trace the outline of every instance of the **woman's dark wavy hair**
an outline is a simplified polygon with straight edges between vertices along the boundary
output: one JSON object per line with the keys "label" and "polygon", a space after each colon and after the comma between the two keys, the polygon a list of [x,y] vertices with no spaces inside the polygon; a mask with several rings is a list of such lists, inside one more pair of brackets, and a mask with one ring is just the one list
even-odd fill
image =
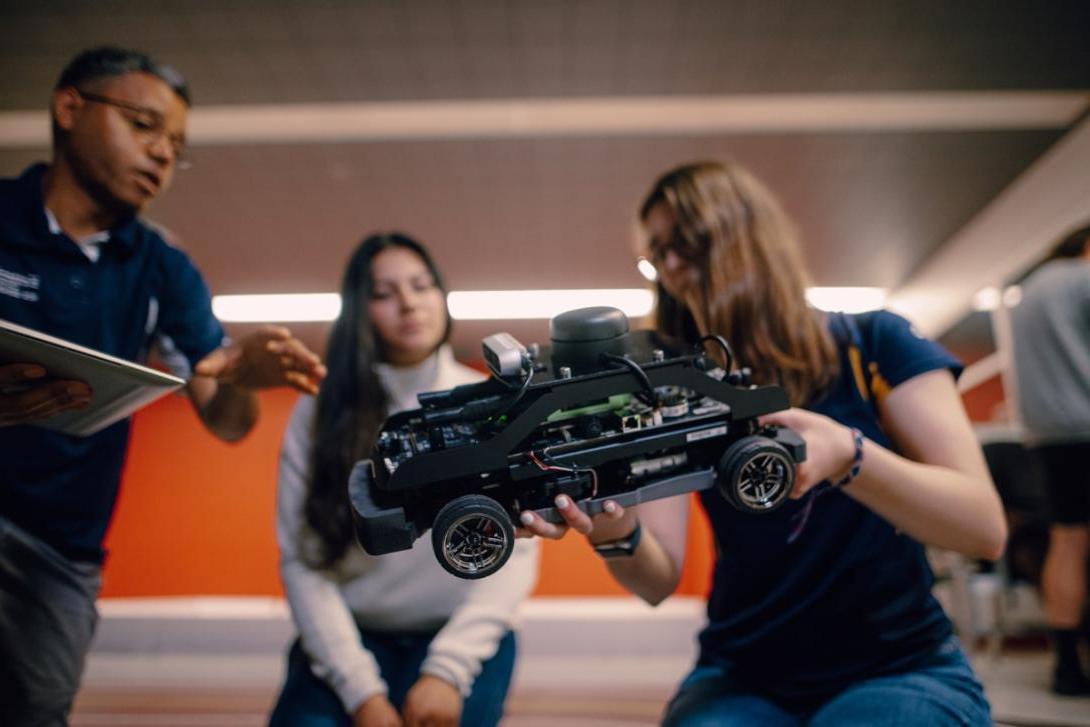
{"label": "woman's dark wavy hair", "polygon": [[[420,243],[402,233],[391,232],[369,235],[359,245],[348,261],[341,288],[342,308],[329,336],[326,358],[327,375],[321,385],[317,399],[307,494],[304,507],[305,523],[318,538],[319,550],[307,556],[313,567],[329,568],[342,558],[353,536],[347,489],[350,471],[355,462],[367,456],[387,413],[389,397],[375,370],[375,363],[386,359],[383,346],[370,318],[368,305],[373,289],[372,265],[375,258],[382,251],[393,248],[407,249],[420,257],[445,297],[446,289],[432,257]],[[449,337],[451,323],[448,311],[443,341]]]}

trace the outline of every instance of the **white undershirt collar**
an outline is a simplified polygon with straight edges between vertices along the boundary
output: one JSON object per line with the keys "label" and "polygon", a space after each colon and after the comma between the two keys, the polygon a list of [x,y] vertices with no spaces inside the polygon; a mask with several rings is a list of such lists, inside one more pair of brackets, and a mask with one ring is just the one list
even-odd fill
{"label": "white undershirt collar", "polygon": [[[107,230],[102,230],[73,241],[92,262],[97,262],[101,253],[101,245],[110,239],[110,232]],[[65,234],[51,210],[46,207],[44,209],[49,229],[53,235]]]}

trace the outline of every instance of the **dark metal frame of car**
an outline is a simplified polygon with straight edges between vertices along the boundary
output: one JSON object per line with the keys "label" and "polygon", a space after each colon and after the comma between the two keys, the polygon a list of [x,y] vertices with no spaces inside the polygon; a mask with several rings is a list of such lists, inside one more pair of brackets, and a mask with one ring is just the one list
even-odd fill
{"label": "dark metal frame of car", "polygon": [[[383,427],[371,458],[358,462],[350,476],[349,495],[357,538],[365,550],[374,556],[407,549],[430,527],[436,558],[446,570],[462,578],[482,578],[501,568],[514,549],[514,524],[522,510],[531,510],[550,522],[562,522],[553,504],[557,495],[566,494],[591,516],[602,511],[606,499],[628,506],[717,486],[727,501],[743,512],[768,513],[784,503],[794,483],[795,465],[805,459],[805,442],[786,428],[758,426],[757,417],[789,407],[785,391],[779,386],[750,386],[746,371],[726,372],[702,351],[668,357],[660,341],[648,332],[628,332],[626,318],[615,309],[585,309],[554,318],[552,356],[547,363],[509,338],[520,350],[520,369],[513,377],[486,344],[486,357],[495,374],[487,381],[419,395],[421,408],[393,415]],[[564,321],[576,323],[574,340],[563,340]]]}

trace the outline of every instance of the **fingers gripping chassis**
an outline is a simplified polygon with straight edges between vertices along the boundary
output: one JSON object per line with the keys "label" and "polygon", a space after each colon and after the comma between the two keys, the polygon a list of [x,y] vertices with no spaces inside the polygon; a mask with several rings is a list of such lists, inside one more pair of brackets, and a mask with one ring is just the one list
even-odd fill
{"label": "fingers gripping chassis", "polygon": [[[430,527],[436,558],[445,569],[461,578],[481,578],[501,568],[514,548],[514,524],[521,510],[532,510],[550,522],[562,521],[553,504],[556,495],[567,494],[589,515],[600,513],[607,498],[626,506],[717,486],[723,497],[741,511],[759,514],[773,511],[785,501],[793,485],[796,464],[805,459],[805,444],[787,428],[759,428],[756,417],[788,407],[785,391],[778,387],[737,386],[723,381],[707,358],[696,355],[641,364],[648,381],[642,381],[628,368],[610,369],[572,378],[554,379],[527,387],[508,410],[454,409],[458,417],[427,407],[395,415],[386,423],[372,458],[357,463],[350,478],[349,493],[357,536],[365,551],[377,555],[407,549]],[[469,394],[495,398],[494,391],[503,391],[490,380]]]}

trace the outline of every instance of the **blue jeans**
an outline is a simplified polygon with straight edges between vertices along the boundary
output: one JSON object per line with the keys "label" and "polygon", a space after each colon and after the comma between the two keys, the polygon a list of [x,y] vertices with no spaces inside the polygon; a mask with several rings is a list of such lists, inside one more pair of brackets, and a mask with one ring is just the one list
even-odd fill
{"label": "blue jeans", "polygon": [[726,668],[717,666],[698,666],[686,678],[668,707],[663,720],[664,727],[781,727],[859,725],[894,727],[965,725],[985,727],[991,725],[990,710],[983,691],[955,637],[950,637],[921,668],[912,671],[878,677],[854,684],[835,694],[816,707],[798,708],[739,685]]}
{"label": "blue jeans", "polygon": [[[286,680],[270,719],[270,727],[351,727],[353,721],[334,691],[311,671],[310,664],[297,639],[289,650]],[[381,675],[388,687],[388,699],[399,711],[408,692],[420,675],[420,669],[435,634],[386,634],[361,630],[362,644],[377,660]],[[503,713],[503,708],[513,671],[516,652],[516,639],[513,632],[508,632],[500,642],[496,654],[484,663],[463,706],[461,724],[467,727],[496,727]]]}
{"label": "blue jeans", "polygon": [[98,564],[72,561],[0,515],[0,725],[8,727],[68,725],[67,716],[77,690],[98,618],[95,602],[101,582]]}

